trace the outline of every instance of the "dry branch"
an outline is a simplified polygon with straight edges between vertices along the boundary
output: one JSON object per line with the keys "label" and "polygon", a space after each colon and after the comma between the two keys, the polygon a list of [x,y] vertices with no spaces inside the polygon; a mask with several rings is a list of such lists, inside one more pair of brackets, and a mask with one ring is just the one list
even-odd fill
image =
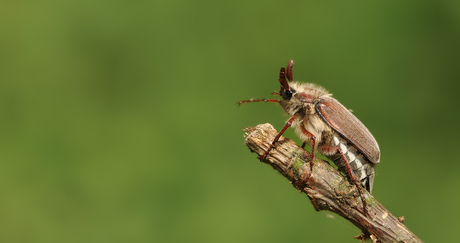
{"label": "dry branch", "polygon": [[[294,141],[281,137],[279,141],[269,154],[262,162],[269,164],[275,169],[292,182],[292,185],[309,197],[316,211],[327,210],[337,214],[351,222],[362,230],[362,234],[356,238],[361,240],[370,239],[374,242],[423,242],[415,235],[401,222],[379,203],[372,195],[365,191],[368,214],[363,214],[363,206],[359,192],[355,185],[349,183],[346,178],[336,169],[326,162],[316,158],[311,176],[302,186],[297,184],[310,172],[310,154],[298,146]],[[245,128],[245,142],[252,152],[256,153],[260,156],[267,150],[277,133],[271,124],[263,124],[253,128]]]}

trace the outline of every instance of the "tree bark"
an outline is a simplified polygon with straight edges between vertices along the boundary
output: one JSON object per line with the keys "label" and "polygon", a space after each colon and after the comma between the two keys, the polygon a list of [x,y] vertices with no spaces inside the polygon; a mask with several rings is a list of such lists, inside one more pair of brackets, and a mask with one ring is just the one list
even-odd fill
{"label": "tree bark", "polygon": [[[350,184],[346,178],[340,172],[325,161],[315,158],[313,169],[310,178],[305,178],[310,172],[310,154],[297,145],[294,141],[281,137],[274,147],[262,162],[269,164],[289,180],[293,186],[308,196],[316,211],[327,210],[337,214],[351,222],[361,230],[362,234],[354,238],[364,241],[369,238],[374,242],[422,242],[419,238],[408,229],[403,223],[403,217],[397,218],[394,216],[375,199],[371,194],[364,190],[364,197],[366,200],[368,214],[363,213],[363,204],[359,191],[353,183]],[[272,125],[267,123],[258,126],[254,128],[245,128],[245,142],[251,151],[256,153],[260,156],[267,150],[277,134],[277,132]]]}

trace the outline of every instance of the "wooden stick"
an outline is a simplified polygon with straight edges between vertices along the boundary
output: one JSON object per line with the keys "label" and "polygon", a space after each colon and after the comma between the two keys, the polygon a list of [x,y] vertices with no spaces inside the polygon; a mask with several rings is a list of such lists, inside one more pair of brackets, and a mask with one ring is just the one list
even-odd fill
{"label": "wooden stick", "polygon": [[[301,175],[308,175],[310,171],[310,161],[311,155],[297,145],[294,141],[281,137],[279,141],[262,162],[267,163],[288,179],[292,184],[296,188],[308,196],[316,211],[327,210],[337,214],[351,222],[361,230],[363,234],[354,237],[362,241],[370,239],[374,242],[423,242],[402,223],[404,217],[396,218],[386,209],[370,194],[366,190],[364,194],[367,204],[368,215],[363,214],[363,206],[359,191],[355,185],[349,183],[346,178],[339,171],[323,160],[315,159],[312,173],[309,179],[302,185],[296,184],[302,181]],[[245,128],[245,142],[251,151],[259,155],[263,155],[270,146],[277,133],[271,124],[263,124],[253,128]]]}

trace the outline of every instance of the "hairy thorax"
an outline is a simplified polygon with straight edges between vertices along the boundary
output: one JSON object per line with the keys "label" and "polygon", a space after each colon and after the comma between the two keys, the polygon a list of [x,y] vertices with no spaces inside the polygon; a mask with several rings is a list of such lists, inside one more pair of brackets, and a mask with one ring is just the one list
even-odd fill
{"label": "hairy thorax", "polygon": [[323,136],[325,136],[324,138],[330,137],[333,132],[331,128],[323,120],[316,111],[315,107],[316,103],[320,101],[322,97],[331,96],[324,88],[310,83],[293,83],[289,84],[296,92],[290,100],[282,101],[281,104],[288,115],[292,116],[297,115],[298,117],[292,125],[295,129],[297,135],[311,146],[313,143],[312,139],[305,135],[305,131],[307,131],[315,137],[316,141],[316,145],[321,145],[323,142]]}

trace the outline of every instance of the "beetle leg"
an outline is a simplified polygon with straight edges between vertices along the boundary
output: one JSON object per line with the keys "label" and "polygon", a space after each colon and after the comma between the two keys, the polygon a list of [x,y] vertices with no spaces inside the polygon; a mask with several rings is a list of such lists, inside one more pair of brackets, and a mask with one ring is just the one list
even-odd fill
{"label": "beetle leg", "polygon": [[360,192],[360,194],[363,204],[363,210],[364,214],[368,215],[367,206],[366,200],[365,200],[364,196],[364,192],[359,180],[355,177],[353,172],[347,160],[342,152],[339,147],[323,145],[319,149],[324,152],[326,151],[331,154],[338,153],[340,154],[342,160],[343,160],[347,170],[349,176],[352,181],[357,187]]}
{"label": "beetle leg", "polygon": [[277,143],[281,135],[285,132],[287,128],[291,126],[295,119],[297,119],[297,115],[294,115],[288,120],[286,124],[283,128],[277,135],[273,141],[270,146],[264,154],[257,159],[262,160],[269,154],[270,150],[274,148],[276,141]]}
{"label": "beetle leg", "polygon": [[239,105],[246,103],[259,102],[268,102],[275,103],[279,103],[282,101],[275,99],[252,99],[248,100],[245,100],[237,102],[238,106]]}
{"label": "beetle leg", "polygon": [[305,141],[304,141],[301,146],[303,150],[304,148],[305,150],[306,142]]}

